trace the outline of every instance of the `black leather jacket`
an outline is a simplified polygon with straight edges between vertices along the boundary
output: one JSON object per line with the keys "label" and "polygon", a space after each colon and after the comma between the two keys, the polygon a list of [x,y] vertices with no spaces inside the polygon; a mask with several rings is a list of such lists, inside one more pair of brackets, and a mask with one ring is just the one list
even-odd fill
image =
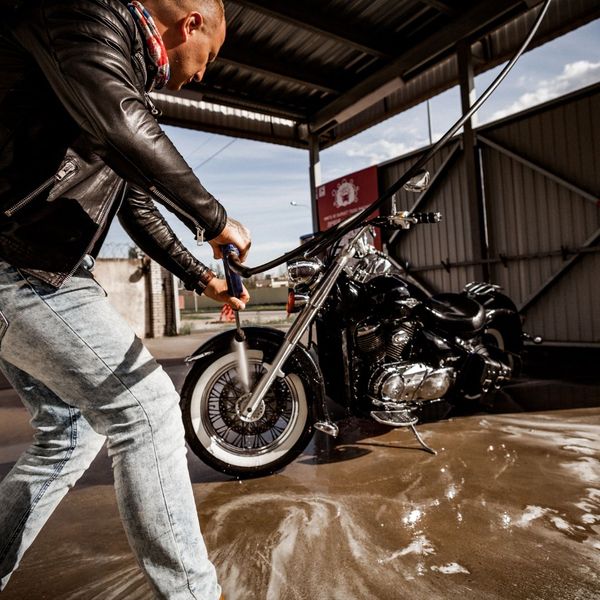
{"label": "black leather jacket", "polygon": [[141,249],[185,282],[186,287],[201,292],[211,273],[184,248],[161,215],[152,200],[160,202],[181,219],[199,239],[211,240],[225,227],[226,214],[222,206],[204,188],[156,122],[155,110],[146,92],[147,79],[144,42],[125,4],[117,0],[26,0],[20,8],[3,15],[0,30],[0,258],[58,287],[72,274],[85,254],[97,254],[112,218],[118,213],[121,223]]}

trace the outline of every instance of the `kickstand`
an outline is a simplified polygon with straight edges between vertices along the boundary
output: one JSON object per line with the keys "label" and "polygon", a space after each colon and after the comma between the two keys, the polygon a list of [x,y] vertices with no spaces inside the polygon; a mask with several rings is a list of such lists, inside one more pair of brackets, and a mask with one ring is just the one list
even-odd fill
{"label": "kickstand", "polygon": [[425,451],[434,455],[437,455],[437,451],[433,449],[429,446],[427,445],[418,432],[414,424],[410,424],[410,427],[413,433],[420,444]]}
{"label": "kickstand", "polygon": [[376,421],[382,424],[394,427],[410,427],[414,435],[424,450],[436,456],[437,452],[426,444],[417,431],[415,426],[418,421],[418,417],[413,414],[409,409],[398,410],[392,405],[391,409],[384,405],[384,410],[377,410],[371,411],[371,417]]}

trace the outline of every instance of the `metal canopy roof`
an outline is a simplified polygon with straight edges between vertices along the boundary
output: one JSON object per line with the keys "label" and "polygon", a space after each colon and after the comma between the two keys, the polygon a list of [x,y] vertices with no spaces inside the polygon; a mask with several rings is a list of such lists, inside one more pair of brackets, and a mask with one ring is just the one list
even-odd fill
{"label": "metal canopy roof", "polygon": [[[202,83],[192,83],[180,94],[157,93],[153,96],[163,112],[162,123],[299,147],[309,148],[311,136],[317,136],[321,148],[337,143],[458,83],[456,43],[464,39],[472,44],[475,72],[480,73],[508,59],[523,41],[536,16],[540,0],[339,0],[226,0],[228,31],[227,39],[216,62],[209,68]],[[533,44],[539,45],[600,16],[600,3],[596,0],[555,0]]]}

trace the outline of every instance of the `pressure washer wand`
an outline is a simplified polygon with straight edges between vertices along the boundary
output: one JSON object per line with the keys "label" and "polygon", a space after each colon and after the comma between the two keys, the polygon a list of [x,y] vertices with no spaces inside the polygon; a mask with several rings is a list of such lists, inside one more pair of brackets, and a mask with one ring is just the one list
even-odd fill
{"label": "pressure washer wand", "polygon": [[[236,332],[234,336],[233,348],[238,357],[238,370],[241,382],[246,392],[249,392],[249,372],[246,351],[246,337],[241,325],[239,310],[234,309],[236,328]],[[223,257],[224,270],[228,288],[228,294],[239,299],[242,295],[243,291],[243,284],[240,275],[231,270],[228,259],[232,255],[239,259],[239,250],[235,245],[231,244],[221,246]]]}

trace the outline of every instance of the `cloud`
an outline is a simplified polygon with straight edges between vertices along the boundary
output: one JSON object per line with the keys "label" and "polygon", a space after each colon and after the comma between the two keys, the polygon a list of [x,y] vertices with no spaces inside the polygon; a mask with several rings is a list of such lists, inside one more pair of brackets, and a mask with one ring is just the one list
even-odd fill
{"label": "cloud", "polygon": [[[539,81],[536,85],[535,91],[523,94],[514,102],[506,108],[495,112],[491,120],[496,120],[563,95],[575,90],[592,84],[600,80],[600,62],[593,62],[586,60],[581,60],[565,65],[561,74],[551,79]],[[527,85],[522,77],[518,84]],[[532,81],[528,80],[528,85],[532,88]]]}
{"label": "cloud", "polygon": [[345,152],[348,157],[367,159],[369,165],[374,165],[390,159],[394,158],[421,147],[428,143],[424,133],[425,126],[418,127],[414,125],[398,124],[391,127],[388,123],[386,128],[376,127],[370,131],[364,132],[361,136],[347,142]]}
{"label": "cloud", "polygon": [[382,139],[366,144],[358,144],[354,147],[349,148],[347,151],[348,156],[352,157],[367,158],[370,165],[375,165],[384,161],[390,158],[400,156],[406,153],[415,146],[408,145],[402,142],[392,142]]}

